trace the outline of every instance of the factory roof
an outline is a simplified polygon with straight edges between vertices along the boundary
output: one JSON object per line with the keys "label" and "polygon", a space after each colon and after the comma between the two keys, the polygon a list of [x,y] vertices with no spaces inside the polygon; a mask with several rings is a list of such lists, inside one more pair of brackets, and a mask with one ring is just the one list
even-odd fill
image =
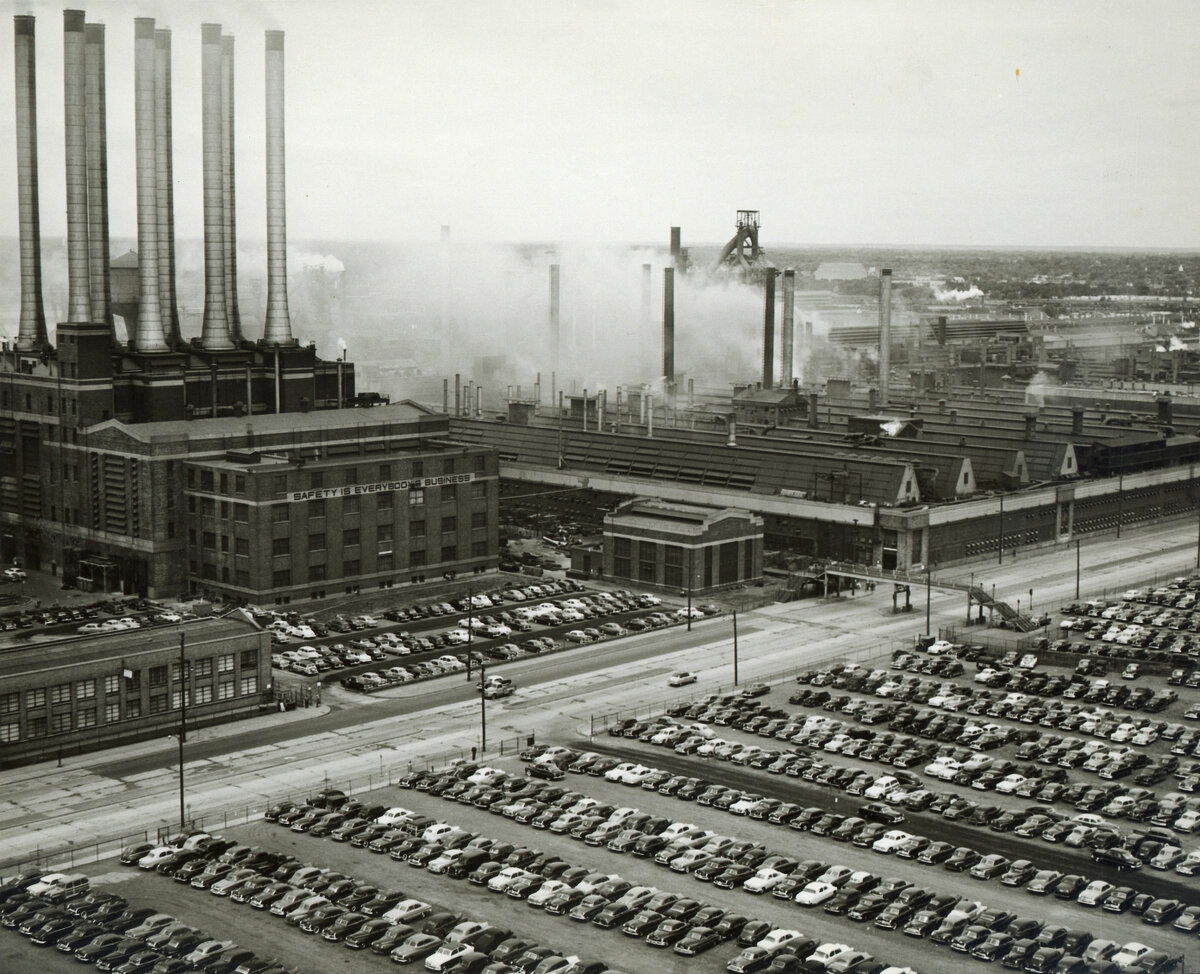
{"label": "factory roof", "polygon": [[326,430],[333,431],[416,423],[428,419],[438,420],[443,429],[445,416],[410,400],[372,407],[254,415],[250,417],[223,417],[215,419],[177,420],[130,424],[112,418],[87,429],[90,435],[110,429],[140,442],[168,441],[183,438],[188,439],[278,435],[296,431]]}

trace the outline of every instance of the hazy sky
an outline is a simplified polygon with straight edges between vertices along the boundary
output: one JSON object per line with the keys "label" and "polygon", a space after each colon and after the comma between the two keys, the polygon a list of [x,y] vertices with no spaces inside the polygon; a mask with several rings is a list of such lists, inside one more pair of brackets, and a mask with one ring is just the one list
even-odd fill
{"label": "hazy sky", "polygon": [[[201,236],[199,64],[201,22],[219,22],[236,35],[238,226],[243,239],[263,237],[263,28],[286,30],[289,236],[294,240],[344,238],[434,240],[445,222],[458,240],[666,241],[670,225],[681,225],[685,244],[728,239],[738,207],[761,210],[764,242],[1010,245],[1197,246],[1200,206],[1196,185],[1200,75],[1195,66],[1200,7],[1194,0],[1098,2],[1094,0],[492,0],[280,0],[260,2],[115,1],[87,5],[88,19],[107,24],[110,203],[114,236],[135,235],[132,57],[134,16],[154,16],[173,31],[176,224],[180,237]],[[62,4],[17,0],[9,12],[37,14],[41,223],[47,236],[66,232],[62,140]],[[16,233],[11,21],[0,49],[0,235]]]}

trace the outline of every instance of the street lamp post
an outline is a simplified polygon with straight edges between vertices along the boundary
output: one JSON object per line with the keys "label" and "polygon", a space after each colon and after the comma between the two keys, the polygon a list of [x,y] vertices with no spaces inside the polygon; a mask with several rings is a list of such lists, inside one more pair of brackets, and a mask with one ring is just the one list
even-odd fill
{"label": "street lamp post", "polygon": [[1003,560],[1004,532],[1004,496],[1001,492],[999,500],[999,533],[998,556],[998,564],[1002,566]]}
{"label": "street lamp post", "polygon": [[[1075,590],[1075,598],[1077,601],[1080,597],[1080,539],[1076,538],[1076,567]],[[1197,555],[1198,565],[1200,565],[1200,538],[1198,538],[1198,551]]]}
{"label": "street lamp post", "polygon": [[930,635],[931,609],[931,584],[929,568],[927,564],[926,569],[926,596],[925,631],[926,635]]}
{"label": "street lamp post", "polygon": [[480,705],[481,727],[480,750],[481,754],[486,751],[486,666],[481,663],[479,668],[480,672]]}
{"label": "street lamp post", "polygon": [[735,608],[732,613],[733,633],[733,680],[734,686],[737,686],[739,681],[738,668],[738,646],[737,623],[737,613]]}

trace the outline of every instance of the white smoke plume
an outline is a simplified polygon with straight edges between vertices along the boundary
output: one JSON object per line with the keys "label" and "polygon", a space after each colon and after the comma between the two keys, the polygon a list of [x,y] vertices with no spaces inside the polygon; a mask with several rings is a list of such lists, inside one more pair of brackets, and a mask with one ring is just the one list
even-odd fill
{"label": "white smoke plume", "polygon": [[345,272],[345,265],[340,259],[331,254],[323,254],[288,247],[288,265],[307,270],[321,270],[334,274],[339,274]]}
{"label": "white smoke plume", "polygon": [[965,290],[946,290],[939,287],[934,287],[934,300],[940,303],[957,303],[984,297],[983,293],[977,286],[973,285]]}

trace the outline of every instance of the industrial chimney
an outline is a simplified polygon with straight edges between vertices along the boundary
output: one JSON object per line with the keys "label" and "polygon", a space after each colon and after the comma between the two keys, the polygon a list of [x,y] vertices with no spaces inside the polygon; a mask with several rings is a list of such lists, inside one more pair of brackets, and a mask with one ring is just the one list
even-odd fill
{"label": "industrial chimney", "polygon": [[227,350],[233,347],[226,316],[224,246],[224,219],[222,153],[223,114],[222,109],[222,48],[220,24],[202,24],[202,138],[205,278],[205,304],[201,341],[202,347],[208,350]]}
{"label": "industrial chimney", "polygon": [[157,226],[160,313],[167,342],[173,349],[182,342],[178,313],[175,277],[175,244],[173,198],[173,170],[171,30],[159,29],[155,31],[155,79],[156,117],[155,121]]}
{"label": "industrial chimney", "polygon": [[160,309],[159,266],[157,223],[156,106],[155,64],[156,60],[155,22],[153,18],[135,18],[135,125],[139,294],[137,327],[131,345],[140,353],[164,352],[169,350],[164,334]]}
{"label": "industrial chimney", "polygon": [[681,239],[681,227],[670,227],[670,246],[671,266],[676,270],[681,270],[681,260],[682,256]]}
{"label": "industrial chimney", "polygon": [[664,272],[663,303],[663,371],[666,394],[670,395],[675,383],[674,345],[675,331],[674,282],[675,267],[665,267]]}
{"label": "industrial chimney", "polygon": [[17,158],[21,296],[17,350],[25,352],[40,351],[49,345],[42,300],[37,142],[35,18],[31,15],[15,15],[14,21],[15,110]]}
{"label": "industrial chimney", "polygon": [[559,370],[560,340],[560,265],[552,263],[549,267],[549,312],[550,344],[552,369],[555,373]]}
{"label": "industrial chimney", "polygon": [[231,340],[235,345],[242,341],[237,291],[235,171],[234,137],[235,133],[234,39],[230,34],[221,37],[221,54],[222,127],[221,131],[223,224],[226,319]]}
{"label": "industrial chimney", "polygon": [[267,233],[267,304],[263,340],[268,345],[295,344],[291,329],[287,290],[286,239],[285,122],[284,103],[284,32],[277,30],[267,30],[265,44],[266,177]]}
{"label": "industrial chimney", "polygon": [[107,171],[106,116],[105,28],[103,24],[87,23],[85,27],[86,102],[85,131],[87,162],[87,183],[90,301],[92,320],[112,327]]}
{"label": "industrial chimney", "polygon": [[790,268],[783,271],[783,301],[781,341],[782,345],[781,386],[791,386],[794,374],[794,310],[795,288],[795,270]]}
{"label": "industrial chimney", "polygon": [[886,409],[889,403],[890,343],[891,309],[891,269],[883,268],[880,274],[879,314],[880,336],[879,359],[879,392],[880,406]]}
{"label": "industrial chimney", "polygon": [[66,186],[68,278],[69,289],[67,322],[85,324],[92,320],[89,269],[89,222],[87,180],[86,111],[86,65],[84,23],[85,13],[79,10],[64,10],[63,68],[64,72],[64,135]]}
{"label": "industrial chimney", "polygon": [[762,388],[767,389],[773,388],[774,354],[775,326],[775,278],[776,272],[774,268],[767,268],[764,283],[764,320],[763,343],[762,376]]}

